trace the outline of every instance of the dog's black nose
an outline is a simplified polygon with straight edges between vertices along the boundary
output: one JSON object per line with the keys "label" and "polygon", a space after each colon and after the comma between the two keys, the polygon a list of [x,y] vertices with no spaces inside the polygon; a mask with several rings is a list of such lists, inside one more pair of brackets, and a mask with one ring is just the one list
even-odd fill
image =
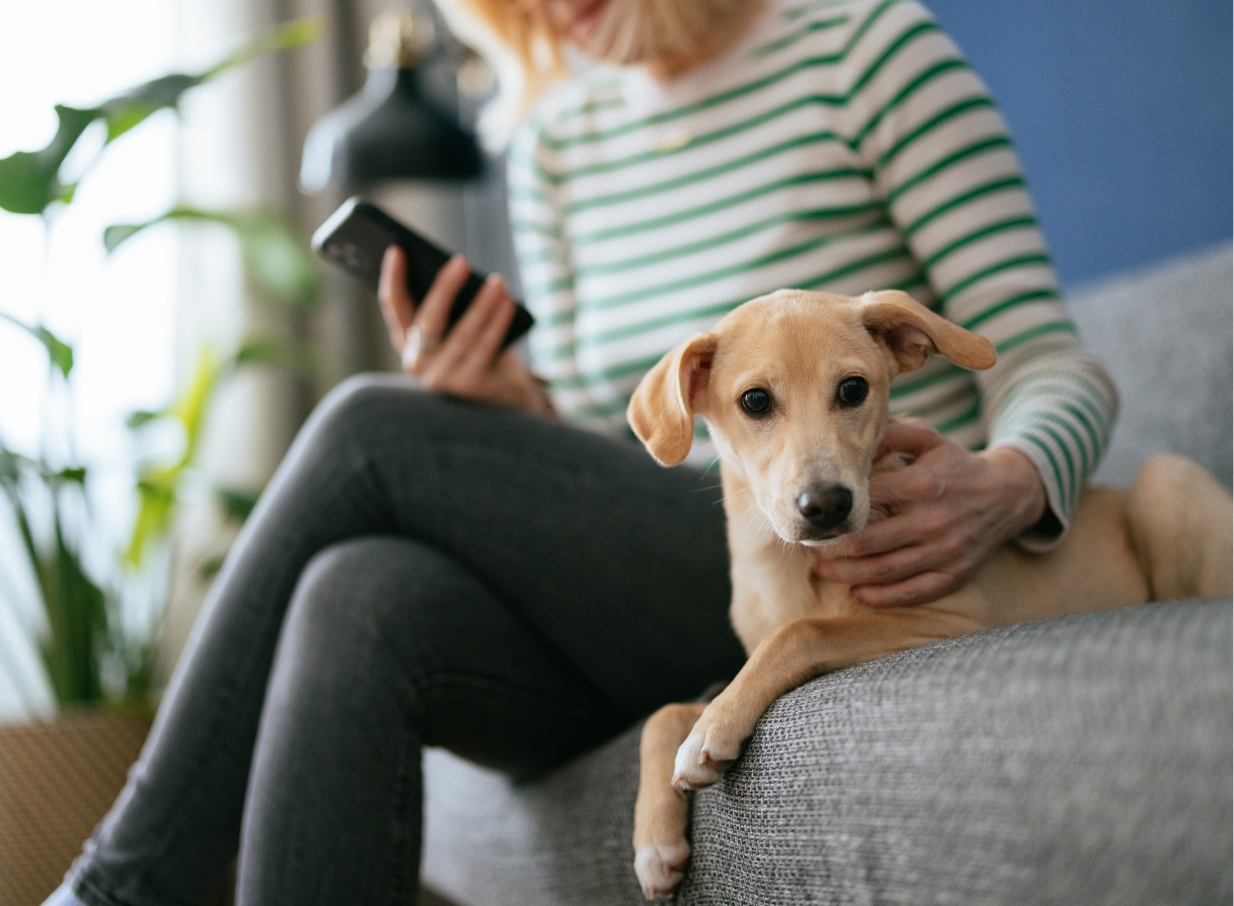
{"label": "dog's black nose", "polygon": [[808,488],[799,495],[796,500],[799,511],[813,526],[822,529],[829,529],[838,526],[847,518],[852,508],[852,495],[849,489],[840,485],[822,486],[816,485]]}

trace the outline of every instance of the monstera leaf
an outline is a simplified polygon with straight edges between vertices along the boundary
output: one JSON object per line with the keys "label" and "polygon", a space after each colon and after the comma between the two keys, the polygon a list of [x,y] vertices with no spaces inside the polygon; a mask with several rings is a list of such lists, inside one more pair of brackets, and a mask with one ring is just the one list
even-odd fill
{"label": "monstera leaf", "polygon": [[78,108],[62,105],[54,107],[59,120],[57,132],[47,146],[36,151],[20,151],[0,160],[0,208],[17,214],[41,214],[53,203],[71,201],[76,184],[61,184],[59,177],[63,163],[85,130],[98,119],[107,125],[106,145],[159,110],[177,108],[183,94],[223,71],[267,52],[289,49],[315,41],[326,31],[327,21],[324,17],[308,17],[283,24],[246,42],[213,66],[196,74],[170,74],[150,81],[92,108]]}

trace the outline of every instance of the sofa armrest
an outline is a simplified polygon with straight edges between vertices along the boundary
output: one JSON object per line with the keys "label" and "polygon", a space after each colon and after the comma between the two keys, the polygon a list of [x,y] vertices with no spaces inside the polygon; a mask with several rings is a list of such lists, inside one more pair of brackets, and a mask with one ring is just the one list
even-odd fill
{"label": "sofa armrest", "polygon": [[1231,601],[1157,604],[1006,627],[904,652],[813,681],[778,700],[760,723],[744,754],[718,786],[695,795],[691,866],[676,902],[681,906],[721,903],[1082,903],[1086,904],[1229,903],[1231,898]]}

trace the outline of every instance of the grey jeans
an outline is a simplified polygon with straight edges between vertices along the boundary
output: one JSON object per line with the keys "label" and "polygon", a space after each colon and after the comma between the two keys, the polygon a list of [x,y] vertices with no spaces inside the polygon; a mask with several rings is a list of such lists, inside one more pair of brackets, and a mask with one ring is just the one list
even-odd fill
{"label": "grey jeans", "polygon": [[729,627],[727,557],[718,478],[687,469],[661,469],[640,448],[523,414],[469,405],[418,391],[401,376],[355,378],[333,393],[307,422],[221,571],[129,783],[69,874],[78,896],[93,906],[198,903],[214,888],[230,859],[239,852],[239,903],[411,903],[416,895],[420,846],[421,746],[438,746],[520,777],[536,774],[596,745],[664,702],[687,698],[739,669],[744,655]]}

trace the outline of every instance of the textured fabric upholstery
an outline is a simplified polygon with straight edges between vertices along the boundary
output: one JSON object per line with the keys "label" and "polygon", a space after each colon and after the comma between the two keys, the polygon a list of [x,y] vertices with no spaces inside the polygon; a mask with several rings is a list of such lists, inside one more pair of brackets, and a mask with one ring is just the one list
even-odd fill
{"label": "textured fabric upholstery", "polygon": [[1083,342],[1103,359],[1119,387],[1122,409],[1110,448],[1093,481],[1125,485],[1147,456],[1166,451],[1182,453],[1203,465],[1228,488],[1231,484],[1231,463],[1234,456],[1231,427],[1234,416],[1234,385],[1231,378],[1232,336],[1234,332],[1234,265],[1229,244],[1142,273],[1116,278],[1077,294],[1068,301]]}
{"label": "textured fabric upholstery", "polygon": [[[918,649],[816,680],[781,698],[762,720],[744,755],[719,786],[695,795],[692,864],[676,901],[682,906],[829,903],[1068,904],[1229,903],[1231,898],[1231,601],[1156,605],[1010,627]],[[539,781],[517,785],[439,751],[426,754],[425,883],[463,906],[631,906],[643,902],[632,868],[631,837],[639,726]],[[1148,454],[1170,450],[1189,455],[1231,484],[1231,251],[1227,247],[1079,294],[1072,305],[1082,336],[1108,363],[1123,392],[1122,416],[1099,480],[1124,483]]]}
{"label": "textured fabric upholstery", "polygon": [[425,884],[462,906],[614,906],[644,902],[634,871],[631,840],[638,775],[639,724],[603,747],[536,781],[514,785],[501,775],[469,764],[442,750],[429,750],[425,756],[425,838],[422,877]]}
{"label": "textured fabric upholstery", "polygon": [[1230,604],[1222,602],[1155,605],[1025,624],[920,648],[822,678],[783,696],[762,719],[744,755],[718,786],[695,795],[692,866],[678,898],[678,904],[828,903],[1163,904],[1229,903],[1231,897]]}

